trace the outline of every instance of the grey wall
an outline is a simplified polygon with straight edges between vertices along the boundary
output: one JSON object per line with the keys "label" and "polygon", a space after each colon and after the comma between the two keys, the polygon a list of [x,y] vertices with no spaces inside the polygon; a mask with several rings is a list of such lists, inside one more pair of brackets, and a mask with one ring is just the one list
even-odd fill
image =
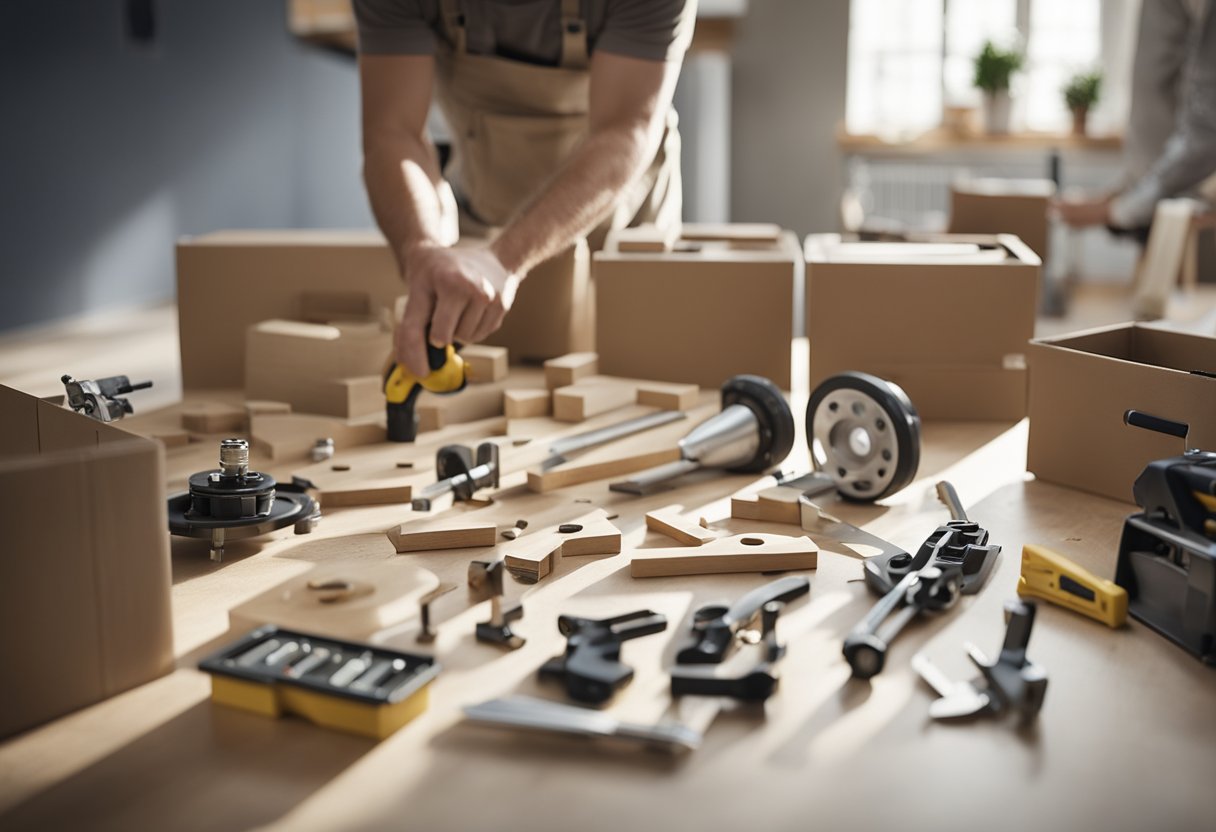
{"label": "grey wall", "polygon": [[158,32],[153,44],[134,44],[125,35],[123,0],[3,0],[0,4],[0,94],[4,123],[0,142],[0,330],[95,310],[171,297],[174,290],[173,242],[177,237],[226,227],[363,226],[372,224],[359,178],[357,77],[352,61],[299,44],[286,32],[284,0],[156,0]]}
{"label": "grey wall", "polygon": [[845,116],[848,25],[848,0],[755,0],[748,5],[748,14],[739,22],[733,64],[731,219],[735,221],[773,221],[802,235],[814,231],[830,231],[838,229],[839,202],[845,176],[842,157],[836,146],[835,129]]}

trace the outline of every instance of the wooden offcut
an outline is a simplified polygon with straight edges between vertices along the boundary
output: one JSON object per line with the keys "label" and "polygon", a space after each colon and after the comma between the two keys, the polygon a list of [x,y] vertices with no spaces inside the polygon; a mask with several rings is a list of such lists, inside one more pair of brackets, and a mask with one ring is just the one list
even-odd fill
{"label": "wooden offcut", "polygon": [[181,411],[181,427],[187,431],[202,434],[238,433],[245,430],[247,423],[247,416],[245,408],[225,403],[203,401],[186,404]]}
{"label": "wooden offcut", "polygon": [[801,525],[800,490],[786,486],[775,486],[752,495],[731,498],[731,518],[738,519]]}
{"label": "wooden offcut", "polygon": [[544,363],[545,381],[548,389],[554,389],[571,385],[598,373],[598,354],[591,352],[573,353],[549,360]]}
{"label": "wooden offcut", "polygon": [[818,547],[809,537],[751,533],[722,538],[695,548],[690,547],[637,550],[633,553],[630,568],[632,577],[638,578],[750,572],[769,572],[813,569],[817,567]]}
{"label": "wooden offcut", "polygon": [[466,364],[467,370],[467,379],[470,384],[481,384],[500,381],[508,375],[508,352],[507,347],[479,345],[471,345],[461,349],[461,355]]}
{"label": "wooden offcut", "polygon": [[551,412],[551,393],[547,390],[510,390],[504,391],[504,412],[508,419],[530,418],[548,416]]}
{"label": "wooden offcut", "polygon": [[596,376],[572,385],[557,388],[553,391],[552,402],[553,417],[559,421],[580,422],[594,416],[632,404],[637,400],[637,387],[632,383]]}
{"label": "wooden offcut", "polygon": [[681,514],[683,506],[671,505],[647,513],[645,519],[647,528],[662,534],[686,546],[700,546],[715,539],[716,535]]}

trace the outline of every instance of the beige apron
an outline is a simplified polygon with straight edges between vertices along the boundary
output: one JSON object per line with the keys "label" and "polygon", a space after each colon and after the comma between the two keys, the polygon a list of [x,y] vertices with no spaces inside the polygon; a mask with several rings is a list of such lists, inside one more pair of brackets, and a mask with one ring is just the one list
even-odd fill
{"label": "beige apron", "polygon": [[[589,84],[587,31],[577,0],[562,0],[562,45],[560,63],[556,68],[468,53],[466,22],[459,9],[459,0],[442,0],[443,23],[451,45],[441,44],[437,57],[437,99],[452,133],[452,157],[444,173],[456,192],[462,235],[493,236],[553,174],[588,132]],[[682,205],[679,166],[679,137],[675,111],[669,108],[665,133],[653,163],[626,191],[612,215],[587,236],[591,247],[599,249],[608,230],[651,222],[664,227],[679,223]]]}

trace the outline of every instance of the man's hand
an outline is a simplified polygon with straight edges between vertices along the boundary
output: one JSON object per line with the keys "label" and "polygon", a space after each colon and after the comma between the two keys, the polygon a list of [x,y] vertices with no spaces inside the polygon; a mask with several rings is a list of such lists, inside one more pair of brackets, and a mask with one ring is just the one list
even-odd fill
{"label": "man's hand", "polygon": [[484,247],[454,249],[428,243],[412,247],[401,256],[409,292],[402,320],[395,333],[395,357],[419,378],[429,375],[425,344],[428,329],[432,346],[441,347],[454,342],[469,343],[479,342],[497,329],[513,302],[520,278],[506,269],[492,250]]}
{"label": "man's hand", "polygon": [[1069,226],[1078,228],[1110,225],[1110,205],[1112,200],[1111,196],[1107,195],[1099,198],[1073,199],[1057,199],[1053,201],[1052,205],[1058,217]]}

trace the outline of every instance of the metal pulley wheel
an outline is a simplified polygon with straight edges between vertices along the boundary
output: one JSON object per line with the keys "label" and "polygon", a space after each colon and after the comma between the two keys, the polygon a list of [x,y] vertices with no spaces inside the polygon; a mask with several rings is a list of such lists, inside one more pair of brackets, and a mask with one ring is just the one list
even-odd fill
{"label": "metal pulley wheel", "polygon": [[912,482],[919,466],[920,450],[920,419],[908,396],[898,385],[866,373],[846,372],[828,378],[811,393],[806,416],[806,431],[814,468],[831,478],[843,498],[858,501],[874,501],[898,492]]}

